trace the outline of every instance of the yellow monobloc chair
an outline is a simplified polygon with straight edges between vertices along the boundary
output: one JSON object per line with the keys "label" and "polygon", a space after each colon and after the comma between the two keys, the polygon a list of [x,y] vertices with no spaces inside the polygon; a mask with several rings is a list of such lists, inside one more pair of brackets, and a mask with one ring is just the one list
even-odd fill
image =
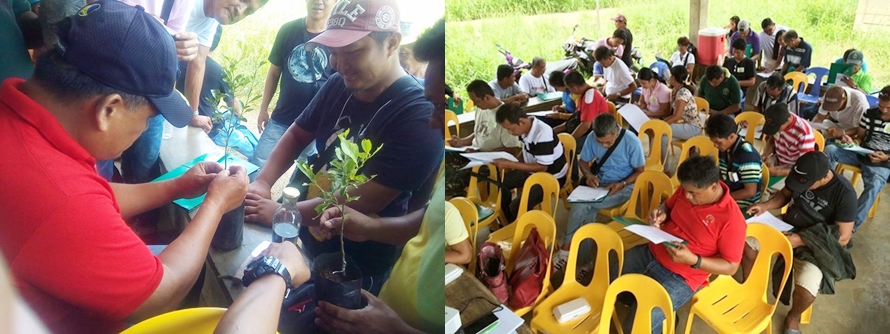
{"label": "yellow monobloc chair", "polygon": [[[655,119],[651,119],[643,124],[639,132],[638,137],[641,143],[648,133],[652,133],[652,137],[649,138],[650,148],[649,156],[645,159],[645,170],[647,170],[663,172],[667,155],[662,152],[663,139],[668,141],[666,147],[670,148],[672,140],[672,129],[669,124],[661,120]],[[663,155],[665,158],[661,159]]]}
{"label": "yellow monobloc chair", "polygon": [[[490,178],[495,179],[499,174],[502,181],[504,172],[497,169],[494,165],[486,164],[487,165],[477,166],[472,169],[474,175],[471,175],[467,194],[467,198],[477,206],[477,212],[479,216],[478,224],[480,229],[489,225],[494,229],[498,228],[499,224],[494,224],[499,218],[503,220],[503,215],[500,208],[500,196],[501,188],[496,184],[485,180],[476,176],[483,168],[487,169]],[[491,212],[486,216],[482,216],[482,211]]]}
{"label": "yellow monobloc chair", "polygon": [[[695,136],[686,141],[683,145],[678,161],[678,165],[677,169],[679,169],[679,165],[689,157],[691,149],[694,147],[698,149],[698,155],[710,156],[714,159],[715,163],[719,163],[719,152],[708,136]],[[679,187],[680,183],[677,177],[677,173],[675,173],[671,179],[675,187]]]}
{"label": "yellow monobloc chair", "polygon": [[[806,74],[802,72],[793,71],[785,74],[784,79],[787,81],[792,81],[792,88],[795,93],[805,93],[809,84],[809,80]],[[817,96],[819,92],[816,92]],[[800,86],[803,85],[803,87]]]}
{"label": "yellow monobloc chair", "polygon": [[[603,212],[611,217],[622,216],[646,221],[648,213],[658,207],[661,203],[663,198],[668,198],[673,194],[674,188],[670,179],[663,172],[649,171],[644,171],[637,179],[630,199],[624,206],[624,210],[619,212]],[[622,240],[626,250],[638,245],[646,243],[647,239],[624,229],[624,225],[616,221],[612,221],[606,225],[618,233]]]}
{"label": "yellow monobloc chair", "polygon": [[[854,188],[859,180],[861,176],[861,169],[856,166],[839,163],[838,162],[835,170],[838,175],[843,175],[845,171],[850,171],[852,174],[851,179],[851,183]],[[874,218],[881,196],[881,192],[879,192],[874,202],[867,215],[868,218]]]}
{"label": "yellow monobloc chair", "polygon": [[448,201],[457,209],[460,214],[468,233],[473,255],[468,266],[471,273],[475,274],[475,270],[476,254],[478,254],[476,244],[478,233],[478,211],[474,204],[466,198],[462,197],[455,197]]}
{"label": "yellow monobloc chair", "polygon": [[[531,175],[525,182],[523,187],[517,219],[518,221],[527,211],[529,194],[534,186],[540,186],[543,191],[543,201],[534,208],[539,208],[550,216],[554,221],[556,216],[557,204],[559,197],[559,186],[558,181],[552,174],[544,172],[538,172]],[[490,234],[488,241],[495,242],[508,240],[514,235],[515,223],[511,223],[500,229]]]}
{"label": "yellow monobloc chair", "polygon": [[618,113],[616,105],[612,102],[611,101],[607,101],[607,106],[610,114],[612,114],[616,119],[617,124],[622,127],[624,126],[624,121],[622,116]]}
{"label": "yellow monobloc chair", "polygon": [[577,143],[575,138],[569,133],[561,133],[557,135],[564,148],[564,155],[567,163],[568,171],[565,178],[565,182],[560,189],[559,196],[563,201],[565,207],[569,210],[570,205],[567,201],[567,197],[570,195],[574,188],[572,182],[572,174],[577,153]]}
{"label": "yellow monobloc chair", "polygon": [[[616,232],[602,224],[591,223],[581,226],[573,236],[564,279],[562,285],[535,308],[531,324],[532,330],[538,332],[545,331],[551,333],[587,333],[595,330],[598,323],[598,318],[611,277],[620,275],[623,264],[623,255],[624,251],[621,239]],[[594,266],[593,278],[587,286],[576,280],[577,263],[582,242],[589,239],[596,244],[596,255]],[[553,311],[556,307],[579,297],[583,297],[591,307],[590,319],[583,316],[561,324],[556,321]],[[617,261],[617,273],[611,273],[609,269],[613,267],[609,257],[613,252]],[[615,316],[616,325],[620,324]]]}
{"label": "yellow monobloc chair", "polygon": [[452,138],[451,133],[449,129],[449,123],[453,122],[455,126],[456,130],[455,135],[456,137],[460,138],[460,125],[459,120],[455,112],[450,110],[446,110],[445,117],[445,144],[449,146],[448,140]]}
{"label": "yellow monobloc chair", "polygon": [[512,310],[515,314],[521,317],[535,308],[544,298],[550,291],[551,260],[553,251],[556,246],[556,227],[553,218],[543,211],[538,210],[534,210],[526,213],[517,220],[515,232],[512,238],[515,251],[505,254],[507,259],[506,268],[506,274],[511,275],[516,264],[517,258],[519,253],[518,248],[527,238],[530,233],[532,228],[536,228],[540,236],[549,252],[544,265],[546,269],[541,292],[533,305],[520,309]]}
{"label": "yellow monobloc chair", "polygon": [[609,323],[608,318],[610,314],[615,314],[615,305],[619,294],[625,292],[632,293],[637,303],[633,327],[630,334],[651,334],[652,323],[651,314],[656,307],[664,312],[665,318],[662,328],[662,334],[674,334],[674,315],[673,306],[669,295],[662,285],[650,277],[640,274],[625,274],[614,280],[607,290],[598,328],[600,333],[609,333]]}
{"label": "yellow monobloc chair", "polygon": [[202,307],[174,311],[159,315],[143,321],[134,325],[122,332],[122,334],[159,334],[176,333],[209,334],[213,333],[216,327],[227,310],[224,308]]}
{"label": "yellow monobloc chair", "polygon": [[697,315],[719,333],[762,333],[765,329],[767,333],[773,333],[771,319],[779,301],[769,302],[767,298],[769,287],[772,260],[774,256],[782,256],[786,262],[777,295],[781,294],[791,270],[792,250],[791,244],[783,234],[776,229],[768,225],[752,223],[747,225],[747,236],[756,238],[760,244],[760,249],[747,280],[740,285],[732,276],[721,275],[693,296],[685,333],[690,334],[693,318]]}
{"label": "yellow monobloc chair", "polygon": [[820,131],[813,131],[815,144],[815,149],[816,151],[823,152],[825,147],[825,139],[823,135]]}
{"label": "yellow monobloc chair", "polygon": [[765,124],[765,120],[764,115],[755,111],[747,111],[741,113],[735,117],[735,122],[738,123],[746,122],[748,128],[746,133],[744,137],[745,140],[753,145],[758,138],[756,136],[756,128]]}

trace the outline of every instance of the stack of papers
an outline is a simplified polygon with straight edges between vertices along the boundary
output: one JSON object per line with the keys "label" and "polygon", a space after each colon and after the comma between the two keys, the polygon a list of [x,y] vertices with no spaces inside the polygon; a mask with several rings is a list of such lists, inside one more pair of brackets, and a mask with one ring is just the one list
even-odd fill
{"label": "stack of papers", "polygon": [[774,72],[775,71],[771,71],[769,72],[758,72],[757,75],[758,76],[763,78],[767,78],[771,76]]}
{"label": "stack of papers", "polygon": [[868,149],[857,145],[853,145],[855,146],[843,147],[846,151],[847,150],[855,152],[859,154],[865,155],[870,154],[875,152],[874,150]]}
{"label": "stack of papers", "polygon": [[794,227],[771,214],[770,212],[765,212],[759,215],[751,217],[745,221],[749,224],[755,224],[753,223],[763,224],[771,226],[775,228],[781,232],[786,232],[792,230]]}
{"label": "stack of papers", "polygon": [[546,101],[558,99],[561,99],[564,93],[562,92],[551,92],[547,93],[542,93],[538,94],[538,96],[541,100]]}
{"label": "stack of papers", "polygon": [[557,113],[551,110],[547,110],[549,111],[545,111],[531,112],[526,114],[529,116],[540,116],[542,117],[550,114],[554,114]]}
{"label": "stack of papers", "polygon": [[598,187],[596,188],[585,186],[579,186],[568,196],[567,201],[571,203],[594,203],[603,201],[609,193],[608,189]]}
{"label": "stack of papers", "polygon": [[469,149],[472,149],[477,151],[480,150],[476,147],[470,146],[457,147],[445,146],[445,151],[448,152],[465,152]]}
{"label": "stack of papers", "polygon": [[680,243],[684,243],[685,241],[662,230],[648,225],[633,224],[625,227],[625,229],[647,239],[652,242],[657,244],[677,242]]}
{"label": "stack of papers", "polygon": [[503,159],[508,160],[514,162],[518,162],[518,159],[514,156],[506,152],[477,152],[475,153],[461,153],[462,156],[470,160],[468,164],[461,169],[466,169],[487,164],[492,162],[497,159]]}
{"label": "stack of papers", "polygon": [[631,104],[626,104],[620,107],[617,111],[626,122],[632,127],[639,132],[644,123],[650,119],[638,106]]}
{"label": "stack of papers", "polygon": [[[755,138],[761,138],[762,134],[763,126],[761,125],[762,126],[757,126],[755,129]],[[744,137],[746,136],[748,129],[747,127],[743,128],[740,128],[739,135],[739,136]]]}

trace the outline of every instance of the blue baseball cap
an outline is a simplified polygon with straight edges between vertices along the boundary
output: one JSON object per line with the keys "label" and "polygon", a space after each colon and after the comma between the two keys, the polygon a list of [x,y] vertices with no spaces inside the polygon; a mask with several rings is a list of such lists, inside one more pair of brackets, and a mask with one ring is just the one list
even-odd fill
{"label": "blue baseball cap", "polygon": [[178,63],[174,40],[159,21],[145,12],[141,6],[130,6],[121,2],[112,0],[104,0],[85,6],[73,15],[65,19],[59,26],[59,49],[64,59],[89,77],[110,87],[126,93],[145,97],[173,126],[182,127],[187,126],[192,116],[191,109],[182,97],[174,88]]}

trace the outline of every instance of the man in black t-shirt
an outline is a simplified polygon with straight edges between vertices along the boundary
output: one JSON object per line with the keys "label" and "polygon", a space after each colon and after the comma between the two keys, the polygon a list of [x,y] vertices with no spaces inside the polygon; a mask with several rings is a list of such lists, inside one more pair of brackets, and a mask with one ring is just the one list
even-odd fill
{"label": "man in black t-shirt", "polygon": [[[303,111],[332,73],[328,49],[323,46],[310,50],[306,48],[306,43],[323,32],[335,1],[331,0],[306,1],[308,16],[283,24],[279,30],[269,56],[270,67],[266,79],[264,91],[257,120],[257,129],[261,135],[254,153],[250,160],[254,164],[262,168],[273,149],[286,130]],[[316,152],[314,144],[310,144],[299,156],[297,160],[305,160]],[[272,98],[276,90],[276,86],[280,87],[278,100],[270,118],[268,110]]]}
{"label": "man in black t-shirt", "polygon": [[[794,232],[784,232],[795,251],[792,267],[795,286],[792,295],[792,307],[785,319],[785,332],[798,331],[802,312],[811,306],[823,286],[823,277],[831,279],[840,276],[836,273],[824,274],[821,268],[829,265],[837,267],[845,258],[852,266],[852,260],[846,247],[850,241],[856,214],[856,195],[850,183],[845,178],[840,177],[831,170],[828,158],[822,152],[810,152],[799,157],[785,181],[785,188],[767,202],[753,205],[747,210],[749,214],[755,215],[790,204],[783,220],[794,227]],[[838,233],[837,244],[821,243],[812,245],[807,243],[821,240],[815,237],[806,241],[800,235],[805,232],[809,235],[817,234],[811,230],[819,231],[818,224],[836,225],[836,232],[832,229],[826,229],[831,233]],[[744,253],[743,268],[750,267],[759,247],[759,243],[749,241]],[[821,256],[816,255],[814,259],[802,259],[802,254],[813,254],[816,247],[821,251]],[[824,263],[818,260],[827,258],[832,263]]]}
{"label": "man in black t-shirt", "polygon": [[861,116],[859,125],[852,137],[845,134],[841,139],[842,143],[853,144],[854,138],[861,140],[861,147],[874,151],[868,154],[861,154],[833,145],[828,145],[824,151],[833,165],[839,163],[860,167],[863,181],[864,181],[864,189],[858,200],[854,231],[858,229],[865,219],[869,211],[875,204],[877,198],[890,176],[890,85],[882,89],[879,95],[878,107],[866,110]]}
{"label": "man in black t-shirt", "polygon": [[739,38],[733,41],[732,57],[727,58],[724,62],[723,67],[728,69],[731,74],[737,79],[741,88],[743,97],[745,96],[749,88],[755,85],[756,75],[756,65],[753,60],[745,56],[745,49],[747,45],[744,39]]}

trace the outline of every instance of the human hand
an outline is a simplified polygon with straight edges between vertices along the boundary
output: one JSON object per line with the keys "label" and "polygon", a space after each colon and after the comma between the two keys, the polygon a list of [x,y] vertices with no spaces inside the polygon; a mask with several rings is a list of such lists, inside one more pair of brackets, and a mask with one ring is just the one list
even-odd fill
{"label": "human hand", "polygon": [[257,128],[259,133],[262,134],[270,118],[270,117],[267,110],[263,109],[262,108],[259,112],[257,119]]}
{"label": "human hand", "polygon": [[315,310],[316,316],[315,324],[329,333],[336,334],[343,333],[347,334],[356,333],[368,334],[401,333],[411,330],[409,326],[390,308],[382,301],[365,290],[361,290],[362,300],[367,303],[367,307],[357,310],[351,310],[335,306],[323,301],[318,301],[318,306]]}
{"label": "human hand", "polygon": [[520,100],[521,102],[525,102],[529,100],[530,96],[528,93],[521,93],[520,96]]}
{"label": "human hand", "polygon": [[746,212],[749,215],[754,216],[758,216],[767,211],[765,205],[761,204],[763,203],[759,203],[757,204],[751,205]]}
{"label": "human hand", "polygon": [[665,246],[669,255],[674,262],[689,265],[695,265],[698,261],[698,256],[690,251],[688,247],[685,244],[677,242],[672,242],[673,247],[666,245]]}
{"label": "human hand", "polygon": [[619,96],[616,94],[610,94],[606,96],[606,100],[616,100]]}
{"label": "human hand", "polygon": [[846,136],[844,131],[838,128],[832,127],[826,130],[827,133],[830,138],[840,138],[838,137]]}
{"label": "human hand", "polygon": [[846,134],[841,137],[841,141],[845,144],[849,144],[853,142],[852,138]]}
{"label": "human hand", "polygon": [[876,151],[867,155],[872,163],[879,163],[884,162],[888,160],[888,155],[886,154],[882,151]]}
{"label": "human hand", "polygon": [[624,183],[619,182],[615,182],[604,186],[605,189],[609,190],[609,195],[610,195],[614,194],[623,189],[625,188]]}
{"label": "human hand", "polygon": [[280,204],[275,201],[263,197],[254,193],[247,193],[245,201],[245,221],[256,223],[266,226],[271,226],[273,222],[272,222],[275,211],[280,207]]}
{"label": "human hand", "polygon": [[648,220],[650,226],[660,229],[662,224],[667,218],[667,214],[663,211],[662,212],[661,206],[657,208],[652,210],[649,215]]}
{"label": "human hand", "polygon": [[197,163],[185,173],[175,179],[179,190],[178,194],[182,198],[192,198],[197,197],[207,192],[208,186],[223,169],[223,165],[216,162],[208,161]]}
{"label": "human hand", "polygon": [[478,152],[478,151],[472,148],[467,148],[465,151],[465,153],[473,153]]}
{"label": "human hand", "polygon": [[554,107],[554,110],[556,113],[549,114],[545,115],[546,118],[551,119],[560,119],[560,115],[558,110],[555,109],[558,107]]}
{"label": "human hand", "polygon": [[190,61],[196,58],[197,56],[199,44],[196,33],[192,32],[186,32],[182,33],[178,33],[174,35],[175,44],[178,58],[183,61]]}
{"label": "human hand", "polygon": [[449,141],[449,145],[452,147],[460,147],[464,146],[461,139],[456,137],[452,137]]}
{"label": "human hand", "polygon": [[270,243],[269,247],[264,250],[257,258],[264,256],[272,256],[278,259],[287,269],[291,277],[292,286],[297,287],[309,280],[310,276],[310,270],[304,260],[301,251],[297,248],[295,244],[289,241],[284,241],[279,243],[277,242]]}
{"label": "human hand", "polygon": [[596,188],[597,187],[598,187],[600,182],[597,176],[595,175],[590,175],[586,177],[586,181],[585,182],[588,186]]}
{"label": "human hand", "polygon": [[205,133],[209,133],[213,126],[211,117],[200,115],[193,115],[191,119],[189,124],[190,126],[202,128]]}
{"label": "human hand", "polygon": [[318,232],[327,240],[331,239],[334,235],[340,234],[342,227],[345,238],[353,241],[360,242],[369,240],[370,236],[367,232],[367,226],[374,223],[374,219],[367,216],[345,205],[345,218],[348,222],[344,227],[343,222],[344,216],[337,206],[329,208],[322,213],[319,222],[320,222]]}
{"label": "human hand", "polygon": [[502,158],[498,158],[490,163],[500,169],[508,169],[509,167],[509,163],[511,163],[511,161]]}
{"label": "human hand", "polygon": [[747,121],[742,121],[738,123],[739,127],[742,128],[747,128],[748,126],[748,125]]}
{"label": "human hand", "polygon": [[204,203],[216,203],[224,212],[228,212],[238,207],[244,202],[247,190],[249,179],[243,166],[230,166],[228,170],[222,170],[216,174],[208,187]]}
{"label": "human hand", "polygon": [[793,249],[801,246],[804,246],[804,243],[800,237],[797,233],[786,232],[782,233],[786,236],[790,243]]}
{"label": "human hand", "polygon": [[453,99],[455,100],[455,104],[459,104],[462,100],[462,99],[459,95],[460,94],[456,93],[457,92],[453,93]]}
{"label": "human hand", "polygon": [[271,186],[265,182],[260,180],[253,181],[248,187],[248,193],[257,195],[263,198],[267,199],[271,199]]}

